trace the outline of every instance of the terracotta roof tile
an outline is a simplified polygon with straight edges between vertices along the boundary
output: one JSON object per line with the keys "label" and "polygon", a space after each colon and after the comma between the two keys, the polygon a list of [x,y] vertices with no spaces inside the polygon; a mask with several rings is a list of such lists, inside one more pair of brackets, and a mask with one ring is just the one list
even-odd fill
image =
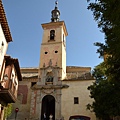
{"label": "terracotta roof tile", "polygon": [[2,2],[2,0],[0,0],[0,22],[5,36],[7,42],[11,42],[12,41],[12,37],[10,31],[7,20],[4,9]]}

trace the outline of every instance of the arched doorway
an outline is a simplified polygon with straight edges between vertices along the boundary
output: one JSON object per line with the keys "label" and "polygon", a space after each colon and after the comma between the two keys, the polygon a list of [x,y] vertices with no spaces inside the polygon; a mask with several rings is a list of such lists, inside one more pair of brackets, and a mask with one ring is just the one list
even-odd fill
{"label": "arched doorway", "polygon": [[53,116],[53,120],[55,120],[55,98],[51,95],[47,95],[43,97],[42,102],[41,116],[41,120],[43,120],[44,114],[45,112],[46,116],[46,120],[49,120],[49,117],[51,113]]}

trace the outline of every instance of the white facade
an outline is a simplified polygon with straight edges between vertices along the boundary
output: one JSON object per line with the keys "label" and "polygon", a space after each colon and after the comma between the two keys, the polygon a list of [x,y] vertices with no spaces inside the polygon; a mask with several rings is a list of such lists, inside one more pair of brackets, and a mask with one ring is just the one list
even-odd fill
{"label": "white facade", "polygon": [[7,42],[4,34],[3,31],[1,24],[0,25],[0,74],[1,72],[1,71],[3,63],[4,57],[6,54],[7,49],[8,47],[8,43]]}

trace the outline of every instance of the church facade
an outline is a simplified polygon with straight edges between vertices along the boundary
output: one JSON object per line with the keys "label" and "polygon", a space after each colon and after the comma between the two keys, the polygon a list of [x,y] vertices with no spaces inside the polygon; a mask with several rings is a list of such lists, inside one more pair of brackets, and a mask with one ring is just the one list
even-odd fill
{"label": "church facade", "polygon": [[[93,100],[89,97],[90,93],[87,89],[87,87],[95,81],[91,75],[91,69],[90,67],[68,66],[66,68],[66,36],[68,35],[65,23],[64,21],[59,21],[60,13],[57,6],[57,1],[54,10],[51,11],[52,15],[51,22],[43,24],[42,23],[43,32],[43,36],[41,45],[40,56],[40,63],[38,68],[21,68],[22,79],[23,80],[19,82],[18,97],[18,101],[14,104],[13,105],[13,111],[15,108],[19,108],[19,112],[17,114],[17,120],[22,120],[26,119],[33,120],[42,120],[46,117],[46,120],[52,119],[53,120],[68,120],[70,116],[75,115],[79,115],[86,116],[91,118],[91,120],[96,120],[95,114],[85,109],[87,104],[92,102]],[[14,110],[12,114],[8,119],[10,120],[14,119],[15,114]]]}

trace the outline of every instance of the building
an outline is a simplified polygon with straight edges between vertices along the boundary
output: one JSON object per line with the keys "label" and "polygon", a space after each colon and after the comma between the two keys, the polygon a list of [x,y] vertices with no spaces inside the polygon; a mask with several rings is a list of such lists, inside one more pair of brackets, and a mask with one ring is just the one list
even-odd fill
{"label": "building", "polygon": [[[44,116],[46,116],[47,120],[49,120],[50,115],[52,114],[53,120],[68,120],[70,116],[75,115],[81,115],[90,117],[92,120],[96,120],[96,118],[94,114],[89,111],[86,110],[86,106],[87,104],[92,102],[93,101],[89,96],[89,92],[86,88],[95,81],[91,75],[91,69],[90,67],[68,66],[66,68],[66,36],[68,35],[66,27],[65,22],[59,20],[60,15],[60,11],[58,10],[57,1],[54,10],[51,11],[52,15],[51,22],[42,24],[43,32],[43,36],[41,45],[40,56],[40,64],[38,68],[21,68],[22,77],[22,81],[20,82],[19,83],[18,95],[18,99],[17,103],[14,104],[14,108],[18,107],[19,108],[19,112],[17,114],[17,120],[29,119],[30,120],[43,120]],[[9,119],[9,120],[13,120],[15,115],[13,110],[13,113]]]}
{"label": "building", "polygon": [[21,76],[19,64],[18,59],[11,58],[10,56],[6,55],[6,53],[8,46],[9,42],[13,41],[12,40],[12,37],[10,31],[7,21],[6,17],[2,3],[2,1],[0,0],[0,120],[3,120],[4,116],[4,110],[8,103],[14,103],[17,99],[18,82],[18,81],[22,80],[22,76]]}

